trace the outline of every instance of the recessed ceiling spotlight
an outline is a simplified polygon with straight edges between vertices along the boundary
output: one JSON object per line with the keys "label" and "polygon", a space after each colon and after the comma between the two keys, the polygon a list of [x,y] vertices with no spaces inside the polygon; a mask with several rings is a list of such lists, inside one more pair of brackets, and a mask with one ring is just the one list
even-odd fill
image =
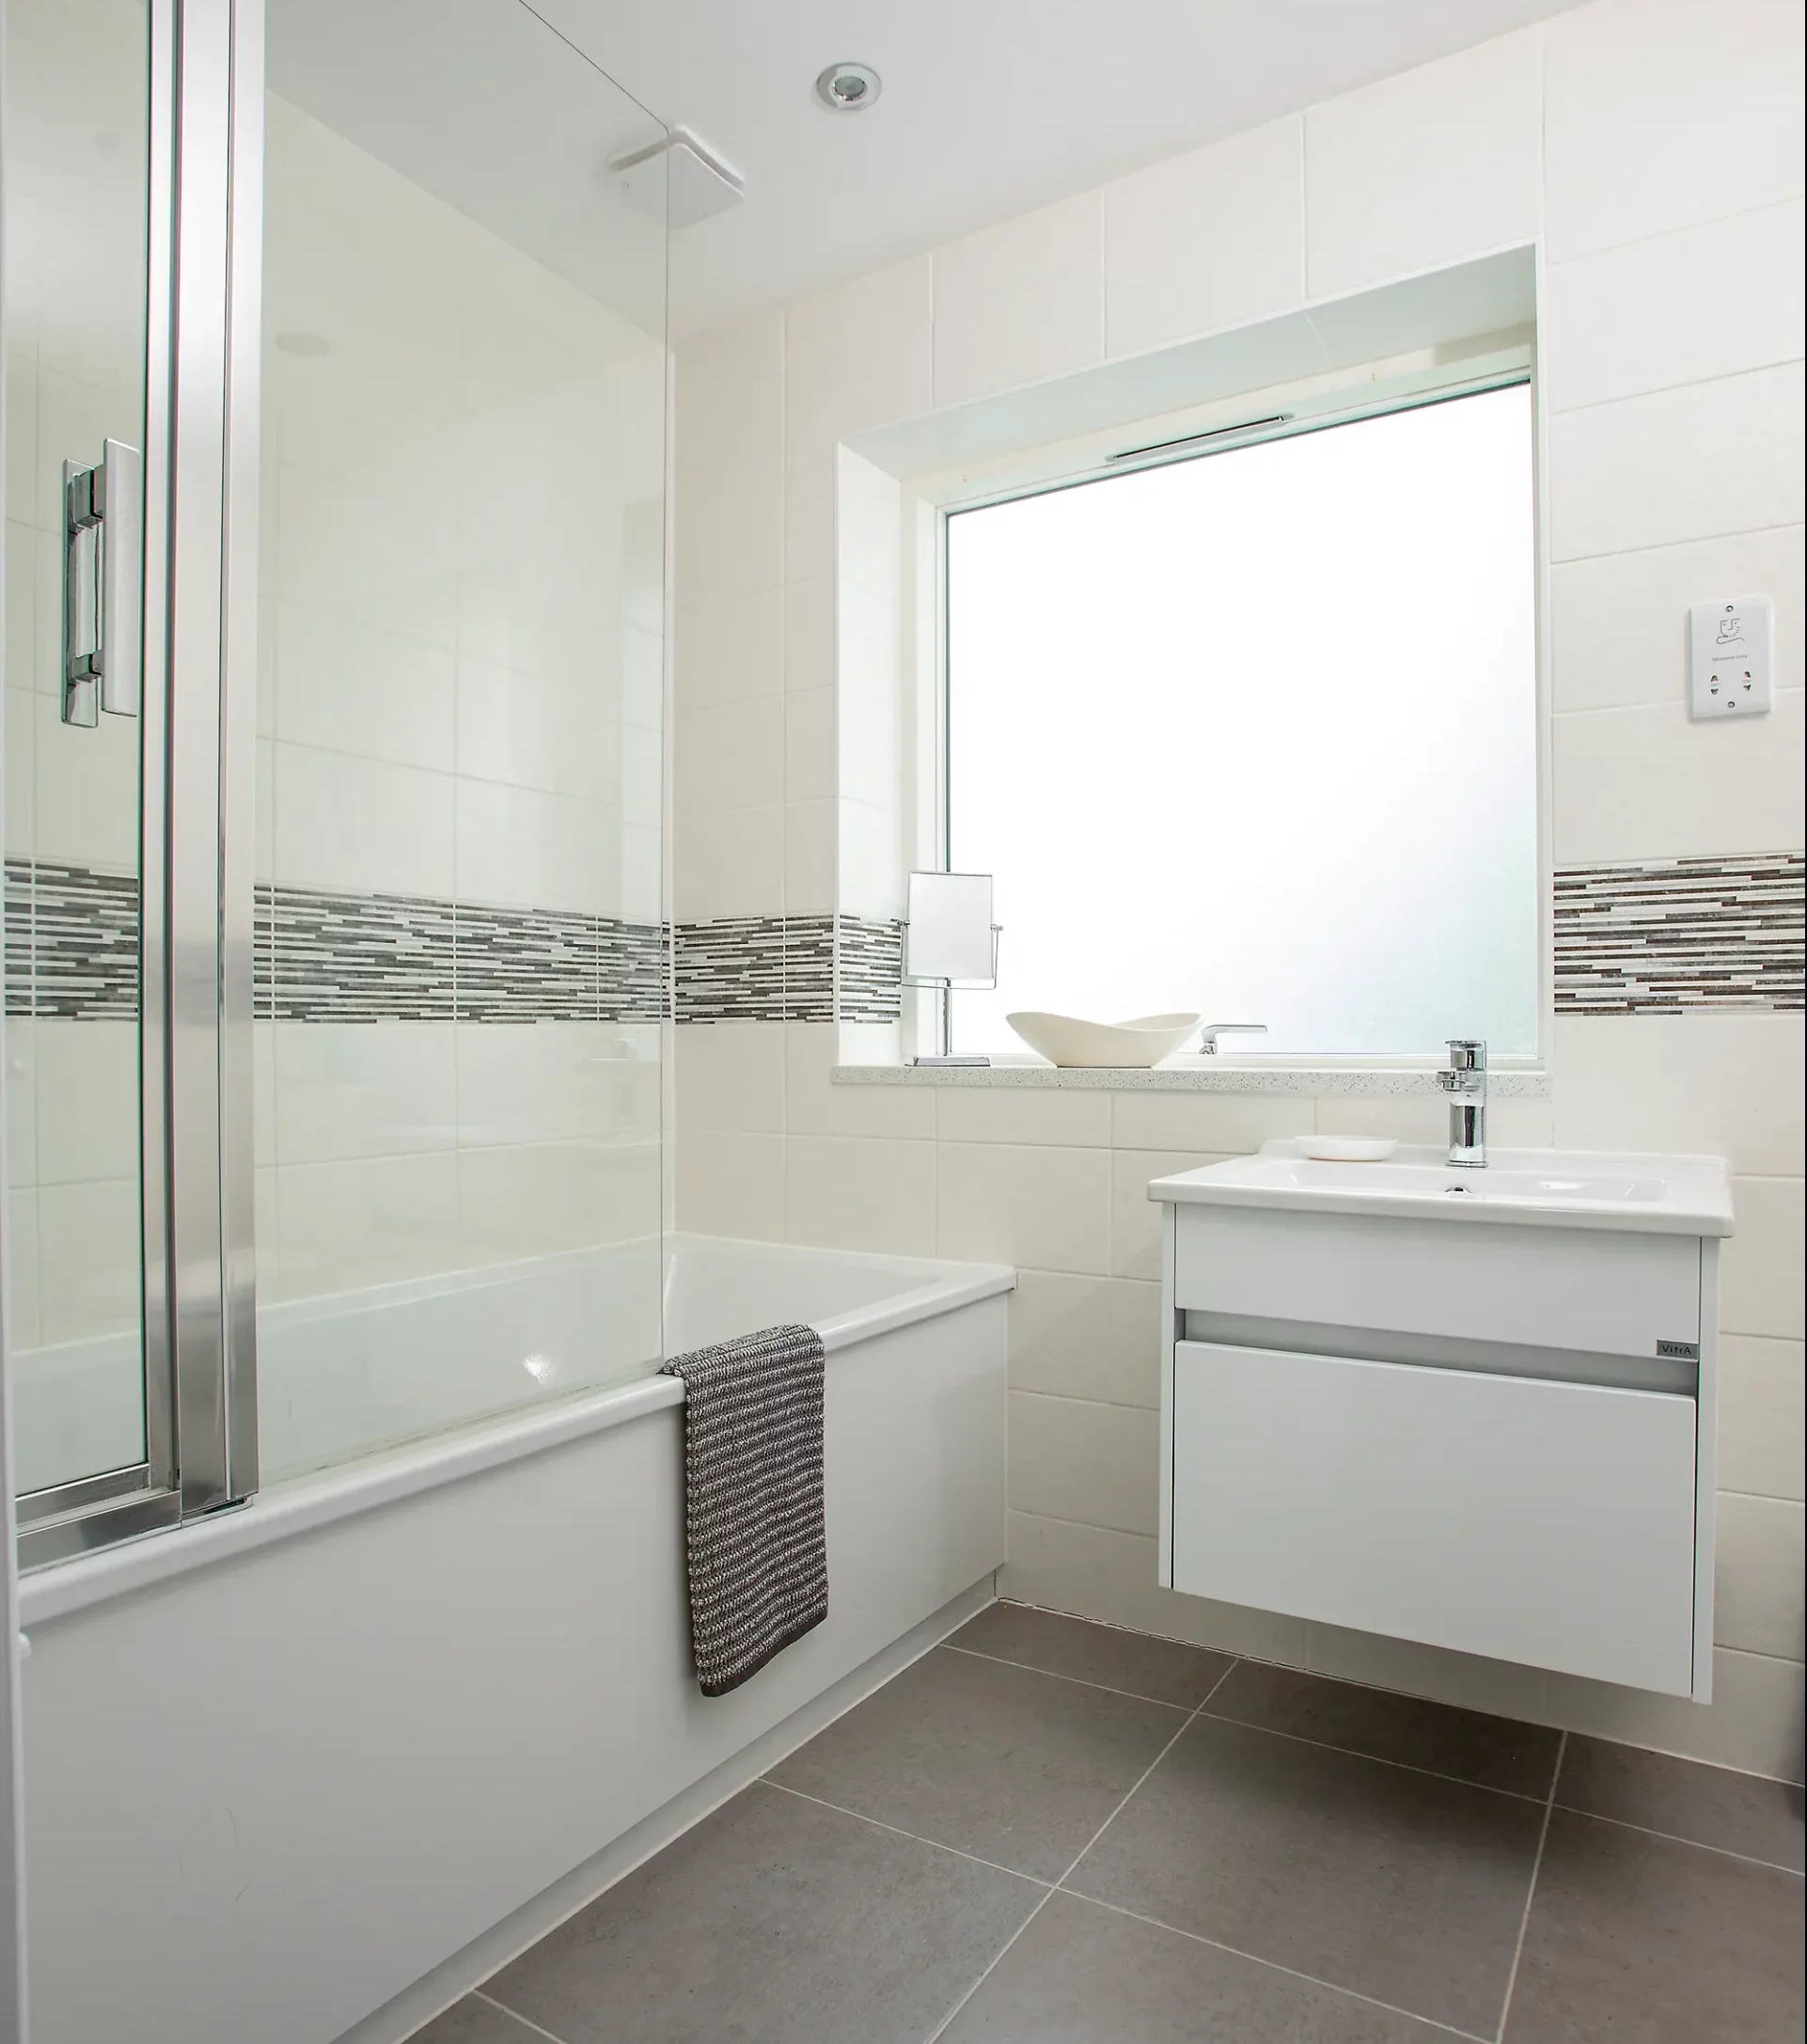
{"label": "recessed ceiling spotlight", "polygon": [[871,66],[856,62],[837,62],[823,70],[815,83],[815,92],[820,102],[832,112],[848,113],[863,110],[876,101],[882,91],[882,80]]}

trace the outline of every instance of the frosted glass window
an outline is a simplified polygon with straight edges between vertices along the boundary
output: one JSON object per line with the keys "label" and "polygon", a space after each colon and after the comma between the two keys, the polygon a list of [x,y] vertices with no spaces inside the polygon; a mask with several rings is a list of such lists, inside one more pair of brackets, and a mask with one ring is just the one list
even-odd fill
{"label": "frosted glass window", "polygon": [[1538,909],[1532,444],[1529,386],[1523,384],[960,512],[947,519],[949,866],[994,874],[1001,936],[998,990],[953,997],[956,1050],[1023,1053],[1005,1014],[1033,1008],[1110,1021],[1176,1010],[1268,1025],[1265,1037],[1229,1039],[1229,1055],[1436,1054],[1450,1035],[1485,1036],[1503,1055],[1537,1048]]}

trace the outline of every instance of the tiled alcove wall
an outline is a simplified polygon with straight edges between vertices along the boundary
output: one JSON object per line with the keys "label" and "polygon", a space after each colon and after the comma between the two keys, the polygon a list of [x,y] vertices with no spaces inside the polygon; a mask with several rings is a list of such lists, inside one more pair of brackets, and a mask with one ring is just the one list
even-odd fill
{"label": "tiled alcove wall", "polygon": [[[904,1252],[1001,1257],[1022,1273],[1013,1308],[1011,1596],[1783,1774],[1800,1772],[1802,1706],[1802,1059],[1797,855],[1802,846],[1801,10],[1790,0],[1599,0],[1526,30],[1162,164],[685,345],[677,352],[675,857],[680,927],[762,918],[768,951],[794,920],[811,945],[838,902],[832,504],[837,441],[896,419],[1541,238],[1553,648],[1553,829],[1564,945],[1602,889],[1675,903],[1676,859],[1725,862],[1731,925],[1696,955],[1706,967],[1780,939],[1783,964],[1683,1014],[1657,1002],[1563,998],[1553,1021],[1551,1097],[1499,1103],[1498,1140],[1721,1152],[1735,1169],[1740,1230],[1727,1255],[1717,1700],[1708,1710],[1176,1598],[1154,1588],[1155,1266],[1147,1178],[1307,1127],[1371,1127],[1437,1140],[1437,1101],[830,1085],[834,1029],[822,1019],[717,1021],[677,1029],[678,1219],[691,1228]],[[1699,595],[1772,591],[1783,659],[1775,715],[1743,729],[1690,726],[1683,710],[1683,609]],[[1737,105],[1737,148],[1702,108]],[[1589,943],[1578,994],[1618,943]]]}

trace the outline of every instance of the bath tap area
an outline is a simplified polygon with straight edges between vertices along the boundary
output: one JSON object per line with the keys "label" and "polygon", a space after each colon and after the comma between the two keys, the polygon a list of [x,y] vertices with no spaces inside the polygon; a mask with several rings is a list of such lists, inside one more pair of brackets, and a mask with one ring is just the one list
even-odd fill
{"label": "bath tap area", "polygon": [[1802,20],[1787,0],[1373,0],[1359,8],[1143,0],[841,12],[611,0],[0,0],[0,1454],[13,1536],[0,1587],[0,2044],[1787,2044],[1801,2035],[1807,1727],[1807,1099]]}

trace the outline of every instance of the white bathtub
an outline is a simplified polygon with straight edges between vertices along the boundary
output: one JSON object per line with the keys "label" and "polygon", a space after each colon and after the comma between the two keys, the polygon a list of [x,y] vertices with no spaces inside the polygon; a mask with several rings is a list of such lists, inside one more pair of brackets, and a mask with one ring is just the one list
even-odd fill
{"label": "white bathtub", "polygon": [[[294,1460],[369,1441],[373,1414],[417,1433],[438,1355],[461,1424],[435,1437],[271,1486],[241,1511],[27,1578],[22,1588],[31,1978],[36,2044],[258,2038],[259,2044],[385,2044],[413,2027],[980,1606],[1004,1552],[1005,1269],[676,1237],[668,1255],[664,1346],[671,1352],[780,1320],[811,1321],[830,1352],[826,1406],[830,1618],[727,1699],[701,1699],[689,1662],[683,1567],[680,1384],[622,1359],[622,1380],[468,1424],[470,1403],[511,1404],[528,1358],[541,1387],[612,1368],[597,1270],[567,1258],[453,1287],[407,1288],[293,1315],[291,1356],[264,1341],[266,1396],[287,1407]],[[615,1329],[618,1360],[645,1339]]]}

